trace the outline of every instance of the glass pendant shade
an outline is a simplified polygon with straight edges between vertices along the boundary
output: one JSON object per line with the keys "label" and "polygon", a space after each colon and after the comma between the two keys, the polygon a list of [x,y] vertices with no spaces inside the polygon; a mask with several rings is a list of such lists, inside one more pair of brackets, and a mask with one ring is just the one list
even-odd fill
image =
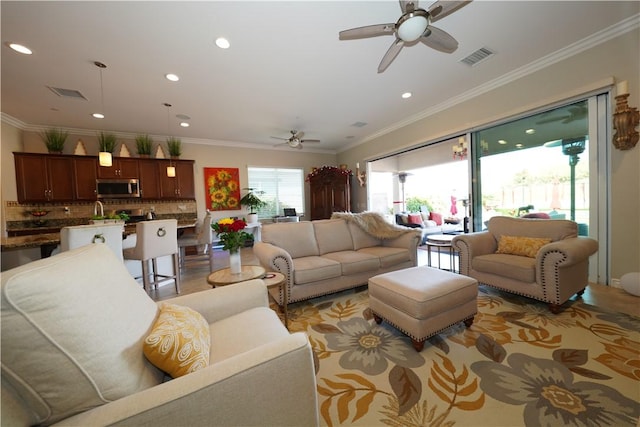
{"label": "glass pendant shade", "polygon": [[99,152],[99,165],[105,167],[111,167],[112,165],[112,154],[109,152]]}
{"label": "glass pendant shade", "polygon": [[176,170],[175,166],[168,166],[167,169],[167,176],[170,177],[175,177],[176,175]]}

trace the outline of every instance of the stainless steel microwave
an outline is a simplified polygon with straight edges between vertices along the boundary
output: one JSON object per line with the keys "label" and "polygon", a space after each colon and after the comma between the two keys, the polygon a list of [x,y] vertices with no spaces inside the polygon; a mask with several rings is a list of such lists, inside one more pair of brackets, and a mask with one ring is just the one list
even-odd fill
{"label": "stainless steel microwave", "polygon": [[97,199],[114,198],[141,198],[139,179],[98,179],[96,182]]}

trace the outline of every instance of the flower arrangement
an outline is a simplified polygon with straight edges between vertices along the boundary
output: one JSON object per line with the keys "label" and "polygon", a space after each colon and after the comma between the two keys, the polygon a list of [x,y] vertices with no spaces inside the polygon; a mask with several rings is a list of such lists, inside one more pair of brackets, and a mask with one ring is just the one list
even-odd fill
{"label": "flower arrangement", "polygon": [[237,253],[240,248],[243,247],[247,239],[251,238],[250,234],[242,230],[246,227],[247,223],[242,219],[224,218],[211,224],[212,229],[217,233],[223,245],[223,249],[227,250],[231,253]]}

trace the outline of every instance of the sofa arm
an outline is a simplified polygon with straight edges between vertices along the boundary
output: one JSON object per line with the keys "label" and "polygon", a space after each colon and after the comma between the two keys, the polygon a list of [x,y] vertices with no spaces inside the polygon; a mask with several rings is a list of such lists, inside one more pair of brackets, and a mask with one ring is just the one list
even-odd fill
{"label": "sofa arm", "polygon": [[[312,352],[307,336],[303,333],[295,333],[195,372],[71,417],[59,423],[60,426],[99,425],[138,426],[212,426],[216,425],[259,426],[271,425],[286,426],[319,425],[314,367]],[[273,387],[285,383],[286,387]]]}
{"label": "sofa arm", "polygon": [[264,283],[261,279],[256,279],[247,281],[181,296],[158,302],[166,302],[179,305],[187,306],[202,314],[209,324],[255,307],[269,307],[267,289]]}
{"label": "sofa arm", "polygon": [[497,244],[492,234],[485,231],[458,235],[453,238],[452,243],[453,248],[459,253],[459,259],[460,273],[464,275],[468,275],[471,269],[471,262],[474,257],[494,253],[497,248]]}
{"label": "sofa arm", "polygon": [[290,254],[284,249],[269,243],[261,242],[254,242],[253,254],[258,258],[262,266],[268,270],[278,272],[284,275],[288,287],[292,286],[293,260]]}
{"label": "sofa arm", "polygon": [[422,233],[421,229],[416,229],[403,233],[397,237],[390,239],[382,239],[382,245],[386,247],[393,247],[405,249],[409,249],[410,258],[413,266],[417,266],[417,249],[420,244],[422,240]]}
{"label": "sofa arm", "polygon": [[580,236],[578,237],[564,239],[544,245],[539,251],[536,257],[537,264],[540,265],[553,253],[561,253],[561,259],[557,264],[558,267],[565,267],[574,265],[584,261],[598,251],[598,243],[595,239]]}

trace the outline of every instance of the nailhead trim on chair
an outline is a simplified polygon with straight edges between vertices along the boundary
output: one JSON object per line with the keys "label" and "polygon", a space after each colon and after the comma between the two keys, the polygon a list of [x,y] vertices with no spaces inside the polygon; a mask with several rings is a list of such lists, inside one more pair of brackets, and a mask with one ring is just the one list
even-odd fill
{"label": "nailhead trim on chair", "polygon": [[[542,301],[558,304],[561,304],[560,299],[559,290],[559,285],[558,268],[555,268],[554,281],[555,297],[555,301],[550,301],[550,296],[547,294],[545,289],[543,287],[543,292],[546,299]],[[559,251],[553,251],[551,252],[544,253],[544,257],[548,256],[552,254],[558,254],[562,255],[560,262],[566,261],[566,255]],[[543,282],[545,278],[544,274],[545,270],[544,268],[541,271],[541,282]],[[540,261],[544,267],[544,258]]]}

